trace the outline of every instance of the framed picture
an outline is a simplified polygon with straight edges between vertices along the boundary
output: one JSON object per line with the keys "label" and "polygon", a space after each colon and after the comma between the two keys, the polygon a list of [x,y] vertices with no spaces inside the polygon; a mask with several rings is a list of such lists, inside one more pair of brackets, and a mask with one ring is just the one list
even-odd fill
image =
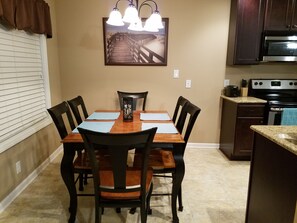
{"label": "framed picture", "polygon": [[160,29],[159,32],[137,31],[132,31],[128,29],[128,23],[123,26],[112,26],[107,24],[106,22],[108,18],[103,18],[104,51],[105,65],[124,65],[147,66],[167,66],[168,36],[168,28],[169,18],[162,18],[164,29]]}

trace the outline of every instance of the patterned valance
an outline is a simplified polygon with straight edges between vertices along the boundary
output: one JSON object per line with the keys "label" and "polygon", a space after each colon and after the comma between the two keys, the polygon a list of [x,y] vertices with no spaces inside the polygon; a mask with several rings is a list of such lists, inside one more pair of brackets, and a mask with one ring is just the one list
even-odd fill
{"label": "patterned valance", "polygon": [[43,0],[0,0],[0,23],[9,28],[13,28],[39,34],[45,34],[48,38],[52,38],[52,32],[50,14],[50,9],[48,4]]}

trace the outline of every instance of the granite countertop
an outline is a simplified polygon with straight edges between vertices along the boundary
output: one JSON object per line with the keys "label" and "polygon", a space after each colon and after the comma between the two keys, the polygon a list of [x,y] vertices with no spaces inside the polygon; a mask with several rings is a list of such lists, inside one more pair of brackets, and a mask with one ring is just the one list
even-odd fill
{"label": "granite countertop", "polygon": [[223,98],[231,101],[237,103],[266,103],[267,101],[265,100],[253,97],[229,97],[222,95],[221,94],[221,98]]}
{"label": "granite countertop", "polygon": [[297,126],[292,126],[264,125],[253,125],[252,124],[251,129],[260,134],[279,145],[291,152],[297,155]]}

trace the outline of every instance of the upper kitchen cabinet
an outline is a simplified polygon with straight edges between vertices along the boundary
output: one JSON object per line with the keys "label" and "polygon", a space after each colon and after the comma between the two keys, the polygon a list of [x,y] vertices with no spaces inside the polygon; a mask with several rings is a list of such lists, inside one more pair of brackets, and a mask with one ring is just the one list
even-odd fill
{"label": "upper kitchen cabinet", "polygon": [[265,15],[264,30],[267,31],[297,31],[297,0],[266,0],[266,10]]}
{"label": "upper kitchen cabinet", "polygon": [[232,65],[250,65],[259,63],[259,51],[261,39],[261,35],[263,30],[263,21],[265,9],[265,4],[264,0],[231,0],[231,6],[229,28],[228,48],[227,57],[227,64]]}

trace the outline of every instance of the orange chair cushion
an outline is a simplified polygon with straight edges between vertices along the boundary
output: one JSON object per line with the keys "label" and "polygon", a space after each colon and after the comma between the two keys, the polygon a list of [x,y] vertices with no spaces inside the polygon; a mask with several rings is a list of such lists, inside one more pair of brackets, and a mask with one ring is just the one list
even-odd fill
{"label": "orange chair cushion", "polygon": [[82,152],[84,153],[77,154],[79,155],[75,158],[73,165],[75,170],[76,169],[82,169],[91,170],[91,166],[90,161],[86,153]]}
{"label": "orange chair cushion", "polygon": [[149,156],[149,166],[156,170],[159,169],[171,169],[176,168],[176,166],[174,158],[172,151],[165,150],[161,149],[157,150],[152,150]]}
{"label": "orange chair cushion", "polygon": [[[134,199],[139,199],[140,194],[140,190],[135,192],[120,193],[106,192],[101,192],[101,197],[105,199]],[[141,173],[142,172],[138,169],[134,169],[132,168],[127,170],[126,183],[127,186],[131,186],[140,185]],[[101,170],[99,171],[101,183],[101,187],[114,187],[113,174],[114,173],[110,170]],[[147,174],[146,187],[146,191],[149,191],[149,188],[151,184],[153,175],[153,171],[152,169],[148,169]]]}

